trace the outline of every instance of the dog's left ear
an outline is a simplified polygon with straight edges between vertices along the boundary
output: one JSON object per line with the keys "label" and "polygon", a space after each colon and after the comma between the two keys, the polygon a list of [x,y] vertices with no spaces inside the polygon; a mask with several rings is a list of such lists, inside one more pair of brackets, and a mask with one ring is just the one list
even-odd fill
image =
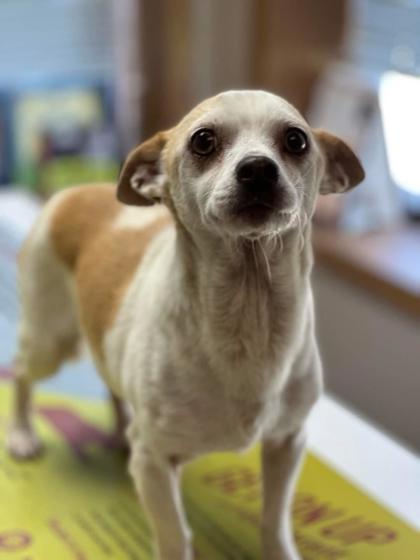
{"label": "dog's left ear", "polygon": [[358,185],[365,178],[365,173],[360,161],[349,146],[343,141],[337,137],[323,130],[314,130],[315,136],[319,144],[325,160],[325,170],[324,175],[321,180],[320,189],[320,194],[342,193]]}
{"label": "dog's left ear", "polygon": [[117,190],[117,197],[119,201],[129,205],[137,205],[144,206],[151,205],[162,200],[164,193],[166,178],[161,166],[161,154],[169,136],[169,131],[160,132],[131,151],[124,162],[118,181]]}

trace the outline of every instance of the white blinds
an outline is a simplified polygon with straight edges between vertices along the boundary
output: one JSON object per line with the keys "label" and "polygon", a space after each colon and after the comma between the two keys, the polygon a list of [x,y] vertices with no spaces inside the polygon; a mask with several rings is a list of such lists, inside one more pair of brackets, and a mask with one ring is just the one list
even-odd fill
{"label": "white blinds", "polygon": [[411,73],[420,73],[420,0],[352,0],[354,11],[354,20],[350,40],[349,55],[352,60],[364,68],[379,71],[389,68],[393,68]]}
{"label": "white blinds", "polygon": [[112,74],[112,0],[0,0],[0,87],[45,78],[94,78]]}

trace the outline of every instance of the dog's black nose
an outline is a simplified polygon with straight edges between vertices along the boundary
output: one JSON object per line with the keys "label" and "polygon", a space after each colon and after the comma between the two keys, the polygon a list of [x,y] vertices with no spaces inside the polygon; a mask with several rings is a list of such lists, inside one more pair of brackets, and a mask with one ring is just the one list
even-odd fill
{"label": "dog's black nose", "polygon": [[276,184],[278,179],[278,168],[275,162],[269,158],[264,156],[248,156],[239,162],[236,171],[237,181],[244,186],[261,185],[272,186]]}

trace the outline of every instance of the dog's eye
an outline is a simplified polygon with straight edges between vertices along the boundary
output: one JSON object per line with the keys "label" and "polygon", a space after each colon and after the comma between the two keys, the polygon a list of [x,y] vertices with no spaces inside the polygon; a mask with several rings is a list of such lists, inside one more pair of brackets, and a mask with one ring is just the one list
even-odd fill
{"label": "dog's eye", "polygon": [[210,129],[203,128],[195,132],[192,137],[190,143],[190,147],[192,151],[196,154],[203,156],[207,156],[214,152],[217,144],[216,139],[214,132]]}
{"label": "dog's eye", "polygon": [[288,152],[292,154],[299,155],[303,154],[308,148],[308,140],[306,134],[301,130],[297,128],[289,128],[286,133],[285,138],[285,147]]}

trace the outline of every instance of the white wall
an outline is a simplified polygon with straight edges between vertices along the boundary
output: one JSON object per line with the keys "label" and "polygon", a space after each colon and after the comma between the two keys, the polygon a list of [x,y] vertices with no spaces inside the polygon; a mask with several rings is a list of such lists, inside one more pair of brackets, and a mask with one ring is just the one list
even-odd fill
{"label": "white wall", "polygon": [[324,362],[327,389],[345,402],[350,404],[387,431],[414,447],[420,450],[420,321],[401,312],[397,308],[378,298],[371,293],[351,285],[348,281],[318,265],[314,273],[314,286],[318,319],[318,334]]}

